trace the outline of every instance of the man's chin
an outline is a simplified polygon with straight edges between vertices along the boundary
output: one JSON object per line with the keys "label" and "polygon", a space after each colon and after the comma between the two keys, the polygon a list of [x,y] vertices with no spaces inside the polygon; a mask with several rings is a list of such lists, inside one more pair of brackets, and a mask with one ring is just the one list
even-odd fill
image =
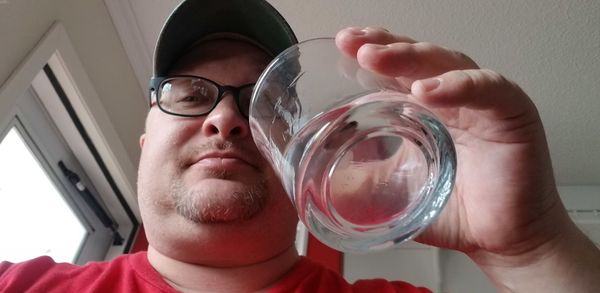
{"label": "man's chin", "polygon": [[261,183],[255,184],[245,184],[241,182],[224,179],[211,178],[202,180],[202,184],[189,188],[173,188],[172,193],[176,209],[179,215],[194,223],[213,224],[234,223],[248,220],[256,216],[264,207],[267,201],[267,195],[265,185]]}

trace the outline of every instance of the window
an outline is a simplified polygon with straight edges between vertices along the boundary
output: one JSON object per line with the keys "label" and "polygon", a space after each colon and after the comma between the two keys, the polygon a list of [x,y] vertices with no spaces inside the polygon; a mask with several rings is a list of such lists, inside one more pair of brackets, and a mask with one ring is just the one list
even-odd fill
{"label": "window", "polygon": [[61,193],[21,134],[22,126],[17,124],[12,127],[8,133],[0,143],[0,173],[0,231],[4,239],[0,243],[0,259],[16,262],[23,261],[41,255],[48,255],[58,262],[74,262],[77,258],[81,246],[86,237],[87,232],[82,223],[64,199]]}
{"label": "window", "polygon": [[105,252],[111,244],[112,234],[94,214],[93,210],[88,206],[77,190],[61,172],[57,162],[64,162],[80,176],[90,190],[95,190],[59,131],[50,118],[31,87],[17,100],[12,121],[7,127],[0,146],[1,170],[0,193],[3,212],[0,233],[3,237],[0,254],[4,260],[21,261],[40,255],[49,255],[57,258],[56,261],[80,263],[96,259],[103,259]]}
{"label": "window", "polygon": [[[19,261],[44,254],[50,255],[57,261],[64,261],[82,264],[92,260],[110,259],[129,250],[135,239],[139,218],[135,194],[135,169],[100,102],[62,26],[56,23],[0,89],[0,227],[0,260]],[[23,247],[29,249],[21,255]]]}

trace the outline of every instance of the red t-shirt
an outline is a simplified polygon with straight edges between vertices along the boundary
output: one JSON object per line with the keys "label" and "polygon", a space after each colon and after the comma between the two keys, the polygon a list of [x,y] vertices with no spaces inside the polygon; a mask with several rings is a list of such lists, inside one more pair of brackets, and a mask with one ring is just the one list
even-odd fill
{"label": "red t-shirt", "polygon": [[[167,284],[148,262],[146,252],[140,252],[134,254],[122,255],[109,262],[93,262],[80,266],[64,263],[56,263],[49,257],[45,256],[21,263],[15,264],[4,262],[0,263],[0,292],[10,293],[15,292],[76,292],[80,293],[89,292],[178,292]],[[358,281],[353,284],[349,284],[338,274],[303,257],[286,276],[267,292],[273,293],[294,292],[399,292],[413,293],[432,292],[423,288],[417,288],[407,283],[398,281],[390,282],[380,279]]]}

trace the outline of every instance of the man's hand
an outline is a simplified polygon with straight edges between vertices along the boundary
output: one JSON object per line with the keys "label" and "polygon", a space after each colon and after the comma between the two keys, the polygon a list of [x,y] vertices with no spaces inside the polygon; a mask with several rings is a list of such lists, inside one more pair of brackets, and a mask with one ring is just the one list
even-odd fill
{"label": "man's hand", "polygon": [[[455,189],[443,213],[433,225],[416,239],[421,242],[466,253],[491,277],[498,287],[517,290],[527,288],[514,283],[513,275],[503,270],[534,267],[539,270],[540,261],[548,260],[551,256],[560,255],[562,260],[569,259],[563,253],[567,248],[566,244],[576,241],[578,249],[589,252],[600,274],[600,256],[592,243],[574,226],[562,204],[556,189],[550,157],[541,120],[532,101],[517,85],[492,70],[482,69],[466,55],[450,49],[392,34],[381,28],[348,28],[339,32],[336,38],[337,45],[345,54],[355,57],[364,69],[394,77],[406,87],[411,89],[411,95],[438,115],[448,128],[455,142],[458,165]],[[573,256],[575,262],[584,256]],[[534,272],[523,276],[536,276]]]}

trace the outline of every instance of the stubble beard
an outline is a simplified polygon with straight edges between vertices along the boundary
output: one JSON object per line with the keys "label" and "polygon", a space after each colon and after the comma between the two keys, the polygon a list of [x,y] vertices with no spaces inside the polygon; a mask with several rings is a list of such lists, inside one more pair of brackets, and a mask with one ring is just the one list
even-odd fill
{"label": "stubble beard", "polygon": [[[239,222],[250,219],[256,215],[264,208],[268,197],[266,180],[262,180],[255,184],[249,185],[247,189],[242,191],[233,191],[228,194],[220,194],[220,191],[187,188],[180,175],[172,180],[169,193],[172,197],[174,206],[178,214],[189,221],[199,224],[219,224]],[[231,180],[232,175],[227,172],[216,172],[212,171],[211,177],[226,180]],[[212,192],[218,194],[208,194]]]}

